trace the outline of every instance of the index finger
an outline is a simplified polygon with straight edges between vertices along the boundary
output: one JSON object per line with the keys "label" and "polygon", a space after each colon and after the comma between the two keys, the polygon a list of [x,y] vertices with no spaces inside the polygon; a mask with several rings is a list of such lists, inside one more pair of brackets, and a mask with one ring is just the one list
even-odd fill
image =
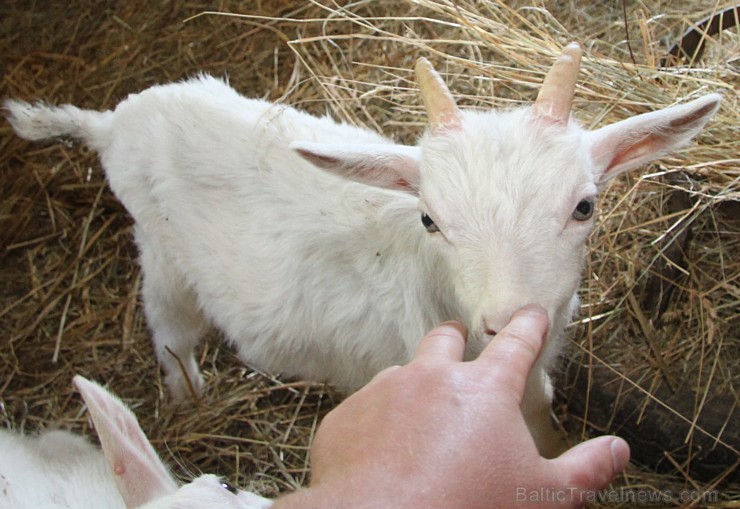
{"label": "index finger", "polygon": [[495,368],[509,388],[519,395],[523,394],[528,376],[539,355],[549,324],[548,316],[546,310],[538,305],[527,305],[514,313],[508,325],[495,336],[480,355],[477,361],[486,363]]}
{"label": "index finger", "polygon": [[463,359],[466,343],[467,330],[462,323],[454,322],[446,322],[436,327],[426,334],[426,335],[418,345],[412,362],[422,362],[445,360],[461,361]]}

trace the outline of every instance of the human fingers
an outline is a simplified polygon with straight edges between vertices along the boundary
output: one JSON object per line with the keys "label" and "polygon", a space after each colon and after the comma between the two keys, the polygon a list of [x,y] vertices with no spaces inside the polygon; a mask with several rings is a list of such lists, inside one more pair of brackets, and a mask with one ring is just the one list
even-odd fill
{"label": "human fingers", "polygon": [[566,485],[573,487],[582,492],[596,491],[605,487],[618,474],[627,466],[630,456],[630,450],[628,444],[621,438],[614,436],[602,436],[579,444],[551,461],[557,466],[556,470],[560,473],[562,482]]}
{"label": "human fingers", "polygon": [[489,364],[489,367],[496,370],[498,375],[515,394],[522,395],[529,374],[540,352],[548,326],[548,318],[546,310],[538,305],[531,304],[523,307],[514,313],[510,322],[491,341],[479,356],[477,361]]}
{"label": "human fingers", "polygon": [[431,330],[422,340],[417,347],[413,362],[424,362],[444,360],[450,360],[461,361],[464,355],[467,333],[467,329],[462,323],[451,321],[442,324]]}

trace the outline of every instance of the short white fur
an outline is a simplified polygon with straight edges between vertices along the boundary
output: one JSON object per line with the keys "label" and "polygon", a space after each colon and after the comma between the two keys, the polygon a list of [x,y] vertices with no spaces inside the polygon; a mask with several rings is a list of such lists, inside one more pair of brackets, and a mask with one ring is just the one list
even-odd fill
{"label": "short white fur", "polygon": [[[682,146],[698,133],[717,109],[721,98],[714,93],[683,105],[645,114],[589,133],[572,120],[562,127],[538,118],[528,107],[502,112],[463,111],[459,130],[429,130],[414,147],[400,146],[371,131],[307,114],[292,108],[243,97],[221,80],[203,76],[180,83],[156,86],[127,98],[112,112],[98,113],[65,106],[59,108],[8,101],[5,105],[17,134],[31,140],[64,135],[82,138],[99,152],[111,188],[133,217],[143,276],[143,299],[155,349],[173,396],[183,399],[189,388],[175,356],[182,361],[194,389],[200,392],[203,382],[193,352],[209,324],[217,326],[237,349],[240,360],[265,371],[332,383],[345,390],[356,390],[383,368],[409,361],[425,332],[445,319],[463,320],[471,331],[466,358],[473,358],[521,305],[537,302],[546,308],[552,321],[545,349],[528,385],[522,408],[539,449],[552,457],[562,447],[549,421],[551,392],[547,373],[559,351],[561,334],[574,313],[586,241],[594,220],[576,221],[572,213],[582,199],[592,199],[607,179]],[[421,223],[420,212],[428,214],[441,230],[430,235]]]}

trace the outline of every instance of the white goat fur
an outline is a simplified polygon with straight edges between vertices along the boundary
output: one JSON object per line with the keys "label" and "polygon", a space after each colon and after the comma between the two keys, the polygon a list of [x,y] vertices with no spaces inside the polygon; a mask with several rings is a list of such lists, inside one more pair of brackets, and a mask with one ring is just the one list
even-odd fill
{"label": "white goat fur", "polygon": [[270,501],[249,492],[226,490],[218,477],[207,473],[180,487],[156,454],[131,411],[117,398],[100,386],[81,377],[74,379],[94,418],[96,430],[100,436],[102,451],[82,437],[64,430],[46,431],[37,436],[27,436],[0,429],[0,509],[219,509],[223,508],[244,509],[265,509],[272,505]]}
{"label": "white goat fur", "polygon": [[[492,337],[484,332],[501,330],[518,307],[534,302],[545,306],[552,321],[546,347],[530,380],[522,407],[539,448],[554,455],[557,439],[549,422],[550,392],[547,371],[560,349],[560,337],[575,310],[585,242],[594,221],[575,221],[571,214],[581,199],[595,196],[600,185],[616,174],[649,161],[689,141],[715,112],[721,98],[714,94],[658,112],[645,114],[590,133],[571,121],[562,127],[534,117],[528,107],[506,112],[462,111],[462,129],[426,133],[415,147],[399,146],[369,130],[318,118],[292,108],[243,97],[219,79],[203,76],[180,83],[158,86],[128,97],[112,112],[83,111],[69,105],[59,108],[8,101],[9,119],[20,136],[31,140],[66,135],[81,138],[99,152],[112,190],[136,220],[135,235],[141,255],[144,304],[156,351],[173,396],[183,398],[188,388],[177,362],[165,346],[181,359],[196,390],[203,386],[193,351],[209,323],[216,325],[236,347],[241,361],[269,372],[329,382],[349,391],[360,387],[382,368],[407,362],[426,331],[443,320],[458,319],[471,330],[466,357],[473,358]],[[442,233],[429,234],[420,222],[420,211],[430,214]]]}

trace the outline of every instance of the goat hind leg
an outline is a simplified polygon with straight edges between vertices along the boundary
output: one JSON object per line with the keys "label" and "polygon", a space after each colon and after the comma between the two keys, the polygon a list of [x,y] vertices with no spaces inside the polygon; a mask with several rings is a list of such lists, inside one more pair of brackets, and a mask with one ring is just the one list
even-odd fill
{"label": "goat hind leg", "polygon": [[147,322],[152,333],[152,339],[157,358],[165,373],[165,381],[173,398],[179,402],[191,394],[191,387],[197,396],[201,392],[204,382],[194,355],[195,348],[207,329],[207,323],[197,304],[197,300],[193,291],[187,285],[182,277],[173,269],[174,265],[163,253],[160,249],[148,249],[140,245],[141,254],[140,258],[143,275],[143,287],[142,292]]}

